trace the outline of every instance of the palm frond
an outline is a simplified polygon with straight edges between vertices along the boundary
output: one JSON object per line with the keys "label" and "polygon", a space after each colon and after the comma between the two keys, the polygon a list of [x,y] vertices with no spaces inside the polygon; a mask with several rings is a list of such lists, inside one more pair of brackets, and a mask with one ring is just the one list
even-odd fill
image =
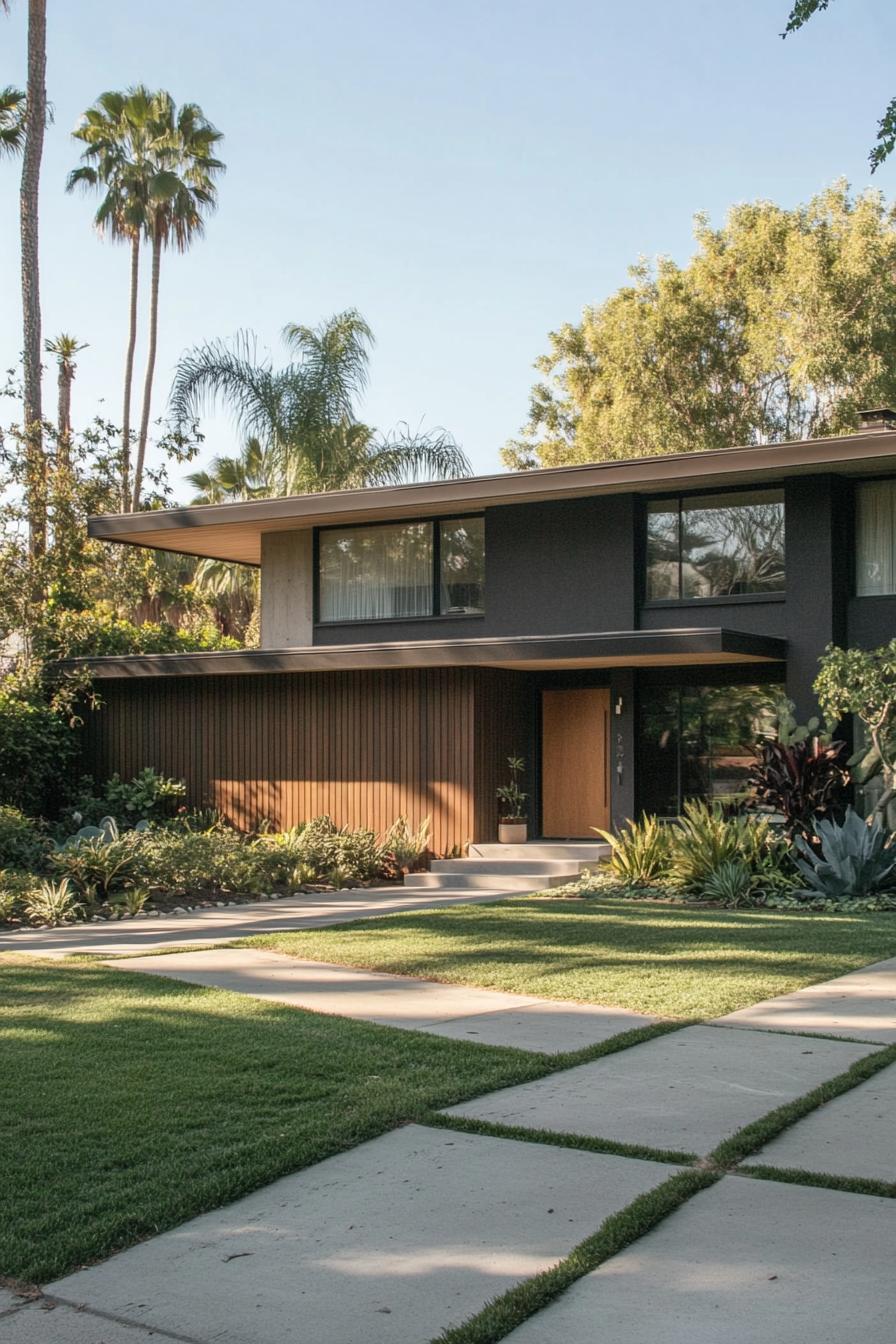
{"label": "palm frond", "polygon": [[365,465],[365,485],[390,485],[409,484],[423,481],[459,478],[472,475],[472,466],[461,448],[451,434],[442,429],[414,433],[406,423],[400,423],[394,431],[371,445]]}
{"label": "palm frond", "polygon": [[277,438],[282,421],[282,385],[278,375],[273,373],[268,361],[255,362],[256,340],[250,333],[240,332],[230,345],[222,341],[209,342],[183,354],[178,365],[170,397],[170,409],[176,424],[185,425],[196,419],[203,411],[212,410],[220,401],[229,405],[236,427],[245,435],[257,438],[268,448]]}
{"label": "palm frond", "polygon": [[15,156],[23,150],[25,139],[25,120],[26,98],[25,92],[10,85],[0,89],[0,155]]}

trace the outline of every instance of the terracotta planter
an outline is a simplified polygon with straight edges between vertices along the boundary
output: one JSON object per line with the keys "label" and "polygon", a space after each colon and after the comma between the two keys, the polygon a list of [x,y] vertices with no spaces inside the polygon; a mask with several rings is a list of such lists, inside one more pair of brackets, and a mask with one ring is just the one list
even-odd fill
{"label": "terracotta planter", "polygon": [[498,826],[498,841],[502,844],[521,844],[527,842],[527,822],[505,822],[501,821]]}

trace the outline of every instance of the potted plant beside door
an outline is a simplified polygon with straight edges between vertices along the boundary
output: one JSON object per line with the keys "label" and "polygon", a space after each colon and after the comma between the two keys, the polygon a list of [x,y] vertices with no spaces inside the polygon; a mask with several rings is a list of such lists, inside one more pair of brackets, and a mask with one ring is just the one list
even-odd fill
{"label": "potted plant beside door", "polygon": [[527,839],[527,823],[525,813],[525,805],[528,795],[520,789],[520,780],[526,767],[522,757],[511,756],[506,759],[510,774],[509,782],[496,790],[499,806],[498,840],[503,844],[518,844],[525,843]]}

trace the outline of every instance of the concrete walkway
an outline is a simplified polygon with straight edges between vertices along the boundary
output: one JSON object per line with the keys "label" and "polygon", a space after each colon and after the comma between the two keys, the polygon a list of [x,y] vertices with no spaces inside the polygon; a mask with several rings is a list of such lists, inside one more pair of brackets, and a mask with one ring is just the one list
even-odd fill
{"label": "concrete walkway", "polygon": [[789,1032],[844,1036],[876,1042],[881,1045],[896,1043],[896,957],[866,967],[833,980],[813,985],[783,996],[761,1002],[718,1019],[719,1023],[726,1026]]}
{"label": "concrete walkway", "polygon": [[[718,1142],[874,1054],[896,1021],[881,1005],[896,997],[896,959],[763,1006],[752,1024],[742,1012],[720,1024],[695,1025],[447,1110],[444,1115],[514,1126],[513,1137],[496,1137],[420,1124],[404,1126],[47,1286],[42,1300],[28,1304],[0,1290],[0,1340],[7,1344],[161,1344],[427,1344],[499,1295],[564,1258],[608,1218],[666,1182],[694,1152],[701,1167]],[[892,1343],[896,1304],[893,1252],[896,1194],[896,1063],[801,1119],[505,1336],[511,1344],[656,1344],[756,1344]],[[485,1029],[551,1008],[560,1014],[577,1009],[504,994],[501,1010],[488,992],[302,963],[243,961],[241,948],[116,963],[117,968],[170,975],[234,988],[419,1029]],[[548,1132],[641,1145],[644,1157],[615,1156],[544,1141]],[[791,1033],[806,1012],[814,1033],[879,1033],[860,1042]],[[827,1173],[874,1183],[859,1191],[824,1188]],[[749,1179],[749,1165],[761,1164],[771,1179]],[[445,1017],[465,1006],[469,1016]]]}
{"label": "concrete walkway", "polygon": [[225,942],[260,934],[326,926],[387,914],[464,903],[484,903],[519,894],[500,890],[472,893],[466,890],[416,894],[412,891],[395,885],[378,888],[362,888],[201,910],[182,915],[79,924],[52,929],[20,929],[0,935],[0,952],[21,952],[52,958],[73,954],[118,955],[143,952],[161,948]]}
{"label": "concrete walkway", "polygon": [[529,1051],[552,1053],[579,1049],[632,1029],[652,1024],[656,1019],[623,1010],[544,1000],[535,997],[443,983],[309,961],[253,949],[227,948],[129,959],[109,963],[119,970],[147,973],[247,994],[301,1008],[492,1045],[512,1046]]}

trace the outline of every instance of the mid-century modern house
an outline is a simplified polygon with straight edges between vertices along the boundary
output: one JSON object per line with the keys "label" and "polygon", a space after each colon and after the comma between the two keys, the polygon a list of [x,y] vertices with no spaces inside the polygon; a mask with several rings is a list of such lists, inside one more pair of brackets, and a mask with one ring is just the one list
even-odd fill
{"label": "mid-century modern house", "polygon": [[526,758],[530,837],[575,839],[645,810],[673,816],[688,796],[726,796],[741,787],[750,763],[749,749],[784,692],[809,716],[818,658],[829,642],[874,646],[896,635],[896,414],[873,411],[854,435],[371,489],[97,517],[89,523],[93,538],[261,566],[261,647],[245,651],[95,658],[89,663],[105,706],[88,719],[85,748],[93,774],[133,773],[147,764],[187,780],[193,803],[214,803],[241,826],[267,818],[281,828],[327,811],[339,823],[382,828],[402,813],[415,822],[430,814],[435,851],[496,838],[496,791],[510,753]]}

